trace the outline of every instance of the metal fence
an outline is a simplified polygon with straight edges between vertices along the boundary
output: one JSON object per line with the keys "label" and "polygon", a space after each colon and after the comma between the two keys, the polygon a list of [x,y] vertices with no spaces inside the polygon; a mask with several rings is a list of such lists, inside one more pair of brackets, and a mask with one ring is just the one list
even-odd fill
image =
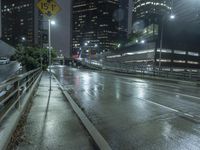
{"label": "metal fence", "polygon": [[142,77],[144,76],[159,77],[175,79],[186,80],[200,81],[200,72],[193,72],[192,70],[186,71],[177,72],[173,71],[169,71],[159,70],[158,68],[154,68],[153,65],[154,64],[140,64],[130,65],[126,63],[112,62],[105,61],[97,63],[98,62],[92,63],[95,61],[82,61],[82,64],[90,68],[97,69],[108,70],[118,72],[131,74],[138,75]]}
{"label": "metal fence", "polygon": [[40,74],[41,73],[41,69],[37,69],[26,73],[19,75],[13,77],[5,81],[0,84],[0,122],[4,119],[11,110],[15,108],[20,108],[20,101],[22,97],[30,88],[36,80]]}

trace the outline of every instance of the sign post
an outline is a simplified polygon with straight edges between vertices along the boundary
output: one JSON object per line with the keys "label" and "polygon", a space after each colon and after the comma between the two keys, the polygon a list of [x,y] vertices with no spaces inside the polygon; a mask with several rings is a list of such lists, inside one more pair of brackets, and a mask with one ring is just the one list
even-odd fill
{"label": "sign post", "polygon": [[61,11],[61,8],[56,1],[57,0],[39,0],[37,4],[36,3],[37,8],[41,11],[41,13],[48,17],[48,31],[49,29],[48,37],[48,41],[49,57],[49,63],[50,79],[50,90],[49,88],[50,92],[52,90],[51,87],[51,79],[52,75],[51,68],[52,63],[51,54],[52,47],[51,44],[51,18]]}

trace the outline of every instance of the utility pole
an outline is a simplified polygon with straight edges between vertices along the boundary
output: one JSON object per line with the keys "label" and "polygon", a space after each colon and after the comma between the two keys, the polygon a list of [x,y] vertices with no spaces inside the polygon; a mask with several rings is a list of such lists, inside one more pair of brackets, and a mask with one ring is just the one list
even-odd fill
{"label": "utility pole", "polygon": [[51,19],[48,20],[49,25],[49,29],[47,30],[49,30],[48,37],[48,42],[49,48],[48,46],[49,50],[49,64],[50,78],[49,76],[50,80],[50,84],[49,91],[51,91],[52,90],[51,85],[52,72],[51,71]]}

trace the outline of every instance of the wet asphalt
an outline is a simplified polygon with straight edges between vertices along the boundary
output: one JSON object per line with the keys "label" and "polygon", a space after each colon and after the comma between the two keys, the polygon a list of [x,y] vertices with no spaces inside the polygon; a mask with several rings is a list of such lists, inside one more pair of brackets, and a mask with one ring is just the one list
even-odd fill
{"label": "wet asphalt", "polygon": [[99,131],[114,150],[200,150],[200,87],[185,85],[181,85],[171,82],[155,81],[123,76],[87,70],[83,70],[60,66],[56,66],[52,69],[58,79],[65,88],[74,92],[74,96],[78,104]]}

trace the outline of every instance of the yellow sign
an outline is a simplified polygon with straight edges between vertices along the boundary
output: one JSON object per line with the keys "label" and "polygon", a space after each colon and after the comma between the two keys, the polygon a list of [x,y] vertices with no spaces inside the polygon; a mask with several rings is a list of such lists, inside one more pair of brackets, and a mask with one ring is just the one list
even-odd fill
{"label": "yellow sign", "polygon": [[37,8],[44,14],[49,17],[55,16],[60,10],[61,12],[61,8],[56,1],[57,0],[39,0],[39,2],[37,4]]}

